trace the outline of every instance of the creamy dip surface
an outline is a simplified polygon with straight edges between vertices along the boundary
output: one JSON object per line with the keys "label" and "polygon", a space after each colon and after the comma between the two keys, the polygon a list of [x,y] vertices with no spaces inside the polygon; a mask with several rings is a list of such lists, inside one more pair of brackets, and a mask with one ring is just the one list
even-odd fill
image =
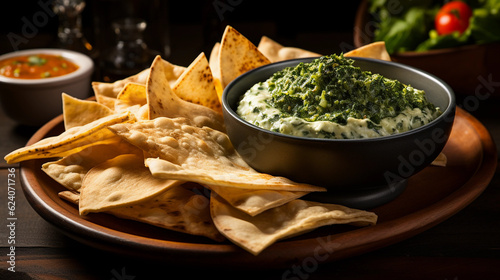
{"label": "creamy dip surface", "polygon": [[[441,114],[440,110],[426,100],[423,91],[414,89],[411,87],[352,66],[352,61],[340,56],[332,55],[333,59],[327,59],[323,57],[308,64],[303,64],[280,71],[264,82],[257,83],[244,94],[238,105],[237,112],[243,119],[259,127],[272,131],[295,136],[317,138],[340,139],[351,139],[372,138],[404,132],[425,125]],[[340,78],[330,74],[336,70],[342,70]],[[326,68],[328,72],[321,77]]]}

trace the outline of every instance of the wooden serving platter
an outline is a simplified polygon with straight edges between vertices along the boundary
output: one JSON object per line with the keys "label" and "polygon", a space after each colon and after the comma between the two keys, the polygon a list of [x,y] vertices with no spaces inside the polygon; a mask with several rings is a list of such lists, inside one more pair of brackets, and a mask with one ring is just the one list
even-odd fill
{"label": "wooden serving platter", "polygon": [[[254,256],[229,242],[218,243],[203,237],[192,236],[159,228],[136,222],[117,218],[107,214],[92,214],[84,217],[80,216],[75,206],[59,198],[57,194],[64,188],[54,181],[41,170],[41,165],[47,160],[35,160],[22,162],[20,171],[23,190],[30,204],[43,218],[70,237],[83,243],[98,248],[122,254],[173,264],[187,264],[200,266],[221,267],[286,267],[306,261],[314,261],[318,263],[329,262],[369,252],[401,241],[433,227],[459,211],[476,199],[488,185],[494,174],[497,162],[497,154],[495,145],[488,131],[479,121],[462,109],[457,108],[456,119],[449,139],[443,151],[448,159],[447,167],[429,166],[409,179],[407,189],[394,200],[371,210],[379,216],[378,225],[362,228],[335,225],[323,227],[303,235],[277,242],[258,255]],[[60,134],[63,130],[62,115],[48,123],[33,135],[28,145],[46,137]]]}

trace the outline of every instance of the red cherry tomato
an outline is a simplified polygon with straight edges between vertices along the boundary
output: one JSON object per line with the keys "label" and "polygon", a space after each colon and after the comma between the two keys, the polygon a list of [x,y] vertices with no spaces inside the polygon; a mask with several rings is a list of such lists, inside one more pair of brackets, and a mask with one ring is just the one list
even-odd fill
{"label": "red cherry tomato", "polygon": [[435,28],[439,35],[445,35],[457,31],[461,34],[468,28],[469,24],[470,17],[472,16],[472,11],[470,7],[465,3],[461,1],[452,1],[447,3],[440,9],[436,15],[435,20]]}

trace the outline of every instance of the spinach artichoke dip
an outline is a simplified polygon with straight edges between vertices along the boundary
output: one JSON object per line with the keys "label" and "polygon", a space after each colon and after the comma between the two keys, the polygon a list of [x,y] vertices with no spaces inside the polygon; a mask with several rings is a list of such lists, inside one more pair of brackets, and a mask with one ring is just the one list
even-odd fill
{"label": "spinach artichoke dip", "polygon": [[276,73],[267,80],[256,84],[243,95],[238,105],[237,112],[243,119],[259,127],[276,132],[295,136],[315,138],[346,139],[374,138],[404,132],[425,125],[441,114],[439,109],[426,100],[424,91],[364,70],[353,65],[354,60],[333,54],[316,59],[309,63],[301,63],[294,67],[286,68]]}

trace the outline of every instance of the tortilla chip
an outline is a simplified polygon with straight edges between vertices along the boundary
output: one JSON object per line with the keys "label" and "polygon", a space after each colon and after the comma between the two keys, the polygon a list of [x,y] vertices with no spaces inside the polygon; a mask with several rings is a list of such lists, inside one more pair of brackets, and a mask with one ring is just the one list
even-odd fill
{"label": "tortilla chip", "polygon": [[106,106],[103,105],[94,101],[85,100],[81,100],[71,96],[65,93],[62,93],[63,109],[64,125],[66,130],[78,126],[82,126],[104,117],[108,116],[113,114],[113,111]]}
{"label": "tortilla chip", "polygon": [[113,92],[109,91],[109,93],[107,87],[108,83],[98,82],[92,82],[92,86],[96,100],[98,103],[103,105],[111,109],[112,110],[114,110],[114,105],[116,98],[117,97],[111,97],[104,95]]}
{"label": "tortilla chip", "polygon": [[122,154],[131,154],[133,153],[139,156],[143,155],[143,151],[125,141],[120,141],[116,143],[97,145],[89,147],[79,152],[70,155],[56,161],[47,162],[42,165],[42,170],[56,181],[65,187],[70,190],[79,192],[84,177],[90,169],[97,165]]}
{"label": "tortilla chip", "polygon": [[116,98],[114,106],[114,111],[120,112],[125,110],[136,105],[142,106],[147,104],[146,85],[132,82],[128,82],[121,91]]}
{"label": "tortilla chip", "polygon": [[377,41],[379,42],[374,42],[363,46],[344,54],[345,57],[360,57],[378,59],[380,60],[391,61],[390,55],[389,54],[386,49],[385,42],[383,41]]}
{"label": "tortilla chip", "polygon": [[74,204],[77,204],[78,206],[80,196],[81,195],[77,192],[66,190],[68,191],[62,191],[58,193],[58,196],[63,199]]}
{"label": "tortilla chip", "polygon": [[259,51],[255,45],[231,26],[227,26],[222,38],[219,53],[219,59],[220,77],[222,88],[224,88],[237,77],[255,68],[271,63],[271,61]]}
{"label": "tortilla chip", "polygon": [[149,108],[147,104],[140,107],[138,107],[138,105],[133,106],[128,108],[128,110],[134,114],[137,120],[149,120]]}
{"label": "tortilla chip", "polygon": [[[114,110],[115,101],[118,95],[128,83],[145,84],[150,73],[150,69],[148,68],[134,75],[121,80],[116,81],[112,83],[98,82],[92,82],[92,86],[97,102],[102,104]],[[180,76],[185,69],[185,67],[176,65],[164,60],[163,63],[164,63],[166,79],[173,85]]]}
{"label": "tortilla chip", "polygon": [[304,233],[322,226],[337,224],[350,224],[358,226],[374,225],[377,220],[377,215],[371,212],[353,209],[338,205],[313,202],[297,199],[281,206],[270,209],[256,216],[250,216],[233,207],[217,195],[213,195],[210,200],[212,218],[217,229],[227,238],[242,248],[255,255],[258,255],[263,250],[273,244],[278,240]]}
{"label": "tortilla chip", "polygon": [[127,83],[132,82],[141,84],[145,84],[146,81],[149,74],[149,69],[145,69],[137,74],[126,78],[121,80],[116,81],[112,83],[98,82],[92,82],[92,86],[97,102],[102,104],[114,110],[114,104],[117,97],[120,92],[124,88]]}
{"label": "tortilla chip", "polygon": [[120,93],[118,94],[117,99],[122,102],[129,104],[130,106],[137,105],[145,105],[147,101],[146,86],[145,84],[141,84],[132,82],[128,82],[124,87]]}
{"label": "tortilla chip", "polygon": [[438,156],[431,164],[431,165],[445,167],[447,164],[447,158],[445,154],[441,152]]}
{"label": "tortilla chip", "polygon": [[173,86],[182,75],[186,69],[186,67],[173,64],[167,61],[162,59],[163,64],[164,68],[164,73],[166,78],[169,82],[170,86]]}
{"label": "tortilla chip", "polygon": [[210,54],[209,61],[209,66],[212,72],[213,80],[219,100],[222,104],[222,99],[223,89],[221,81],[220,64],[219,56],[220,50],[220,43],[216,42],[213,47]]}
{"label": "tortilla chip", "polygon": [[189,66],[177,80],[172,89],[176,95],[183,100],[210,108],[220,114],[222,114],[221,104],[215,87],[211,70],[209,66],[209,63],[204,53],[201,53]]}
{"label": "tortilla chip", "polygon": [[254,216],[274,207],[280,206],[288,202],[308,194],[310,192],[295,192],[271,190],[262,190],[244,189],[215,186],[206,186],[234,207],[252,216]]}
{"label": "tortilla chip", "polygon": [[172,118],[183,117],[188,119],[195,125],[200,127],[207,126],[217,130],[225,131],[222,115],[207,107],[189,102],[181,99],[173,92],[165,75],[165,66],[160,56],[157,56],[154,61],[151,67],[151,72],[148,79],[146,87],[147,93],[147,101],[149,108],[149,119],[154,119],[160,117],[167,117]]}
{"label": "tortilla chip", "polygon": [[157,158],[146,158],[146,164],[154,176],[161,178],[168,178],[195,182],[203,184],[253,189],[268,189],[294,191],[324,191],[324,188],[293,182],[285,178],[259,173],[248,166],[236,151],[225,133],[206,127],[201,128],[189,125],[186,119],[172,119],[163,117],[148,121],[143,121],[132,124],[117,125],[110,127],[111,130],[131,143],[144,150],[150,155]]}
{"label": "tortilla chip", "polygon": [[316,57],[321,56],[320,54],[302,49],[293,47],[286,47],[278,43],[266,36],[262,36],[258,46],[258,50],[264,55],[272,62],[275,62],[287,60],[299,58]]}
{"label": "tortilla chip", "polygon": [[99,119],[83,126],[74,127],[66,131],[59,135],[43,139],[32,145],[18,149],[8,154],[4,158],[9,164],[31,159],[58,157],[63,157],[83,150],[88,147],[100,144],[115,143],[121,140],[106,127],[113,124],[135,121],[135,116],[126,111],[122,113],[115,114]]}
{"label": "tortilla chip", "polygon": [[85,215],[91,212],[100,212],[123,206],[127,206],[141,202],[159,194],[172,187],[182,184],[182,181],[160,179],[153,177],[144,165],[143,156],[134,154],[125,154],[106,161],[92,168],[84,177],[80,191],[79,209],[80,215]]}
{"label": "tortilla chip", "polygon": [[[132,220],[167,229],[194,235],[204,236],[219,242],[226,239],[221,235],[214,225],[210,215],[209,202],[207,198],[181,186],[175,186],[160,194],[140,203],[128,206],[118,207],[104,212],[123,219]],[[80,194],[69,191],[58,192],[58,196],[78,206]]]}
{"label": "tortilla chip", "polygon": [[212,48],[209,58],[209,65],[213,73],[211,74],[215,77],[214,78],[218,75],[216,74],[220,74],[219,63],[219,62],[220,42],[216,42]]}

